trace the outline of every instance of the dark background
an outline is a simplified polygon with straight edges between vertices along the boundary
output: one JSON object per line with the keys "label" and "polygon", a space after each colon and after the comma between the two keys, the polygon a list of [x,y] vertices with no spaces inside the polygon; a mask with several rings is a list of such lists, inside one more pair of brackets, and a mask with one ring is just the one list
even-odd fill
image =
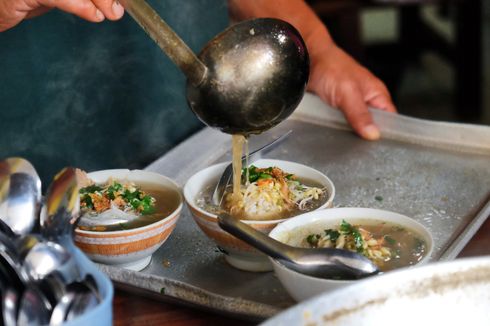
{"label": "dark background", "polygon": [[310,4],[323,19],[337,43],[381,78],[388,86],[400,113],[427,119],[484,124],[490,124],[490,98],[486,92],[490,67],[490,59],[488,55],[490,48],[490,2],[481,0],[309,0]]}

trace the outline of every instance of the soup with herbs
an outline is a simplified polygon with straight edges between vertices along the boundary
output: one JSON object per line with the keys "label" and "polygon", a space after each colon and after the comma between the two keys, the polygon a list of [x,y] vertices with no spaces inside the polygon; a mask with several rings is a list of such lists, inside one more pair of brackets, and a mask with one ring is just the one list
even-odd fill
{"label": "soup with herbs", "polygon": [[101,184],[92,183],[80,189],[80,195],[81,217],[79,221],[78,228],[82,230],[93,231],[117,231],[131,229],[151,224],[168,216],[177,209],[180,202],[179,194],[175,190],[163,188],[159,185],[148,183],[141,183],[137,184],[126,180],[111,180]]}
{"label": "soup with herbs", "polygon": [[317,233],[311,233],[302,239],[300,246],[310,248],[336,248],[345,249],[357,252],[365,256],[375,263],[381,271],[387,271],[416,264],[427,254],[427,244],[424,239],[413,231],[405,227],[395,224],[382,221],[364,221],[360,220],[351,224],[344,220],[338,227],[324,229]]}
{"label": "soup with herbs", "polygon": [[306,212],[314,210],[323,205],[330,198],[327,190],[321,185],[314,181],[301,179],[276,167],[259,168],[253,165],[242,170],[239,186],[239,196],[234,196],[233,185],[228,185],[220,207],[212,204],[212,196],[215,185],[210,183],[197,199],[197,206],[216,215],[223,210],[240,219],[257,220],[271,220],[287,218]]}
{"label": "soup with herbs", "polygon": [[[272,220],[288,218],[317,208],[324,204],[328,197],[327,191],[319,184],[300,179],[295,175],[274,166],[260,168],[253,165],[248,166],[248,148],[247,139],[242,135],[232,135],[232,154],[233,182],[225,190],[223,199],[219,207],[212,204],[212,191],[215,185],[210,185],[196,202],[198,206],[212,213],[218,214],[219,212],[224,211],[240,219],[255,220]],[[242,154],[245,146],[246,167],[242,169]]]}

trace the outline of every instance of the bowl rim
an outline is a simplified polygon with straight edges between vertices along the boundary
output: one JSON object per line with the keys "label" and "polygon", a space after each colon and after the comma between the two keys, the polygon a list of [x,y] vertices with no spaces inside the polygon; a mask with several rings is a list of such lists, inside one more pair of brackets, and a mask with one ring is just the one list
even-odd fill
{"label": "bowl rim", "polygon": [[[154,176],[156,178],[163,178],[172,185],[175,189],[179,197],[179,205],[168,215],[163,218],[156,221],[147,225],[141,226],[136,228],[132,228],[127,230],[107,231],[94,231],[82,230],[77,227],[75,229],[75,233],[80,236],[87,235],[99,235],[103,234],[112,235],[118,234],[123,235],[137,231],[138,233],[146,231],[148,229],[152,228],[161,223],[163,223],[167,220],[173,218],[181,212],[183,208],[184,200],[181,187],[173,180],[166,176],[156,172],[137,169],[107,169],[105,170],[100,170],[89,172],[88,174],[89,178],[92,173],[100,173],[105,172],[110,174],[113,173],[123,173],[127,174],[134,173],[141,173]],[[157,180],[154,184],[159,184]]]}
{"label": "bowl rim", "polygon": [[[331,208],[327,210],[321,210],[308,212],[291,218],[289,220],[279,224],[270,231],[269,236],[277,240],[277,236],[285,232],[311,224],[318,222],[326,218],[334,220],[349,219],[358,219],[389,220],[385,218],[364,216],[365,217],[348,217],[348,211],[364,212],[368,214],[376,214],[381,212],[390,216],[396,217],[402,220],[417,226],[421,230],[423,230],[423,234],[420,234],[426,241],[429,247],[426,255],[420,261],[413,265],[409,266],[405,266],[395,269],[398,270],[423,265],[427,263],[434,249],[434,240],[432,234],[427,227],[409,216],[388,210],[362,207],[340,207],[336,208]],[[285,266],[273,258],[269,257],[274,267],[282,269],[294,275],[297,275],[307,280],[325,283],[343,283],[348,284],[357,280],[340,280],[319,278],[303,274],[290,269]],[[307,221],[302,224],[291,226],[291,224],[300,223],[296,221],[306,219]],[[326,217],[321,214],[330,214]],[[403,221],[399,223],[403,225]],[[414,230],[419,234],[418,230]],[[392,222],[396,224],[398,222]],[[339,217],[333,216],[338,215]]]}
{"label": "bowl rim", "polygon": [[[218,167],[224,167],[230,163],[228,162],[221,162],[206,167],[200,170],[195,173],[188,179],[183,188],[183,193],[184,201],[193,209],[204,215],[209,218],[216,219],[217,221],[217,214],[211,213],[201,208],[193,201],[189,200],[187,195],[190,190],[189,189],[192,180],[198,176],[213,169],[218,169]],[[327,175],[316,169],[300,163],[285,160],[275,159],[262,158],[249,165],[262,161],[278,162],[296,165],[319,174],[324,177],[327,182],[328,186],[331,190],[327,199],[324,205],[329,202],[333,202],[335,195],[335,186],[331,179]],[[301,214],[291,217],[281,219],[271,220],[251,220],[245,219],[239,220],[247,224],[259,224],[257,225],[277,224],[295,217],[307,213],[301,213]],[[315,209],[319,210],[320,208]]]}

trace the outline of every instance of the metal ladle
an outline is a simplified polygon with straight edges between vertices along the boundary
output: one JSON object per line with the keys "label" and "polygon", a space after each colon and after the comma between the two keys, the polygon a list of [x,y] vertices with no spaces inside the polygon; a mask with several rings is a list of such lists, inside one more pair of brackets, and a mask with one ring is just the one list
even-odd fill
{"label": "metal ladle", "polygon": [[192,51],[144,0],[119,0],[125,9],[184,73],[187,78],[187,99],[191,108],[201,121],[209,126],[231,134],[244,134],[259,133],[272,127],[287,118],[295,109],[303,96],[309,75],[309,59],[306,46],[298,31],[291,25],[279,19],[264,18],[247,21],[233,25],[218,35],[204,46],[198,58]]}
{"label": "metal ladle", "polygon": [[280,242],[258,231],[228,214],[223,213],[218,215],[218,223],[221,228],[259,250],[280,262],[287,267],[297,272],[315,277],[341,279],[346,280],[357,279],[373,275],[379,273],[377,266],[367,258],[357,253],[346,250],[330,248],[300,248],[287,245]]}

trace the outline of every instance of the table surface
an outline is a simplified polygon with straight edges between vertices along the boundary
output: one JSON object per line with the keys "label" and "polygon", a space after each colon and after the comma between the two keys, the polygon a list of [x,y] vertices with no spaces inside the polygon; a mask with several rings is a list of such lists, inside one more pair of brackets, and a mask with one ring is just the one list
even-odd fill
{"label": "table surface", "polygon": [[[178,305],[166,303],[139,296],[122,290],[116,290],[113,305],[114,321],[114,325],[143,325],[147,326],[168,324],[173,325],[228,325],[233,324],[234,326],[249,325],[254,325],[254,323],[236,319]],[[486,255],[490,255],[490,219],[487,219],[479,230],[462,251],[458,257],[465,257]]]}

